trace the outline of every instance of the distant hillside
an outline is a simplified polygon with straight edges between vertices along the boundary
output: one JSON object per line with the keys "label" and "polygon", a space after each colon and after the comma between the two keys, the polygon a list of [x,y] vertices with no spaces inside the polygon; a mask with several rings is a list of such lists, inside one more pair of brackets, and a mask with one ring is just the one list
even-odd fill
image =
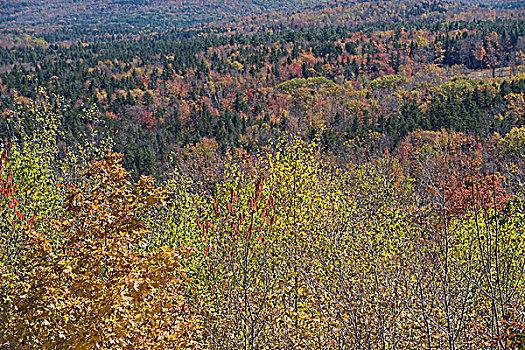
{"label": "distant hillside", "polygon": [[365,0],[328,0],[320,5],[306,7],[300,11],[286,11],[271,13],[260,16],[244,16],[229,22],[217,23],[214,24],[239,29],[245,32],[252,30],[257,32],[261,27],[277,29],[289,28],[293,29],[313,27],[322,27],[330,25],[349,27],[362,26],[368,26],[372,24],[379,24],[415,22],[425,22],[429,23],[482,20],[493,20],[505,18],[523,19],[523,13],[517,9],[523,9],[523,1],[499,0],[463,0],[459,1],[441,0],[395,0],[391,1]]}
{"label": "distant hillside", "polygon": [[269,28],[274,30],[332,26],[353,27],[374,24],[421,22],[432,23],[454,21],[493,20],[504,18],[523,19],[523,2],[511,0],[464,0],[460,1],[438,0],[397,0],[391,1],[361,0],[156,0],[11,0],[0,2],[0,46],[9,47],[15,45],[38,44],[35,40],[44,42],[74,42],[78,40],[86,42],[119,40],[154,35],[168,30],[175,31],[191,29],[201,34],[210,31],[215,33],[232,31],[244,33],[264,31]]}
{"label": "distant hillside", "polygon": [[146,27],[151,26],[156,28],[197,26],[219,20],[229,20],[237,16],[255,15],[277,11],[297,10],[309,6],[323,4],[327,0],[178,0],[16,0],[0,2],[0,28],[9,29],[25,27],[48,27],[78,25],[92,28],[99,25],[110,25],[136,27]]}

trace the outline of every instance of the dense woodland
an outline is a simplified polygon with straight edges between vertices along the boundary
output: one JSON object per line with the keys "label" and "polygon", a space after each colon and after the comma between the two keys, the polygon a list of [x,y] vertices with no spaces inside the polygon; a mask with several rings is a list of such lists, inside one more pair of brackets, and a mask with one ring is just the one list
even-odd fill
{"label": "dense woodland", "polygon": [[0,5],[0,43],[0,349],[479,349],[525,349],[525,191],[525,7],[521,1],[236,1],[142,1],[14,1]]}

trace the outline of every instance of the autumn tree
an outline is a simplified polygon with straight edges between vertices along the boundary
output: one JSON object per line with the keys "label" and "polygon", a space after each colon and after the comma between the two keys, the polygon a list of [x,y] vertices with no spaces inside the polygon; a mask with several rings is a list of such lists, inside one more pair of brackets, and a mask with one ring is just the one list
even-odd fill
{"label": "autumn tree", "polygon": [[8,295],[11,317],[3,327],[10,336],[12,348],[42,348],[57,349],[76,348],[151,349],[160,347],[197,348],[198,321],[191,313],[183,295],[184,272],[181,268],[181,260],[185,259],[187,253],[183,248],[171,249],[150,244],[150,232],[145,226],[144,217],[150,208],[161,204],[165,197],[165,191],[155,188],[151,178],[143,177],[136,185],[130,182],[129,174],[120,165],[121,156],[109,153],[103,160],[94,163],[77,184],[68,184],[68,194],[64,201],[65,212],[52,227],[57,231],[58,243],[33,230],[27,230],[22,263],[10,267]]}

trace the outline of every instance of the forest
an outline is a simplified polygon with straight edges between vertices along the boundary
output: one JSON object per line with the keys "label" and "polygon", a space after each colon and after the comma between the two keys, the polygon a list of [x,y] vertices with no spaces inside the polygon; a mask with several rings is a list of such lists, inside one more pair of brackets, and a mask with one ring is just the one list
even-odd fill
{"label": "forest", "polygon": [[467,0],[458,2],[421,0],[343,1],[320,0],[290,1],[28,1],[0,3],[0,349],[525,349],[525,5],[520,1]]}

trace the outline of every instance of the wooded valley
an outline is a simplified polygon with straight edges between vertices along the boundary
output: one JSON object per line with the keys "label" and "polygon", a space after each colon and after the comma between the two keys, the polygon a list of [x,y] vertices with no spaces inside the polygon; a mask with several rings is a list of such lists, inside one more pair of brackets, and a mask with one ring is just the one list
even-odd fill
{"label": "wooded valley", "polygon": [[525,197],[525,5],[520,1],[269,1],[60,1],[10,1],[0,6],[0,349],[525,349]]}

